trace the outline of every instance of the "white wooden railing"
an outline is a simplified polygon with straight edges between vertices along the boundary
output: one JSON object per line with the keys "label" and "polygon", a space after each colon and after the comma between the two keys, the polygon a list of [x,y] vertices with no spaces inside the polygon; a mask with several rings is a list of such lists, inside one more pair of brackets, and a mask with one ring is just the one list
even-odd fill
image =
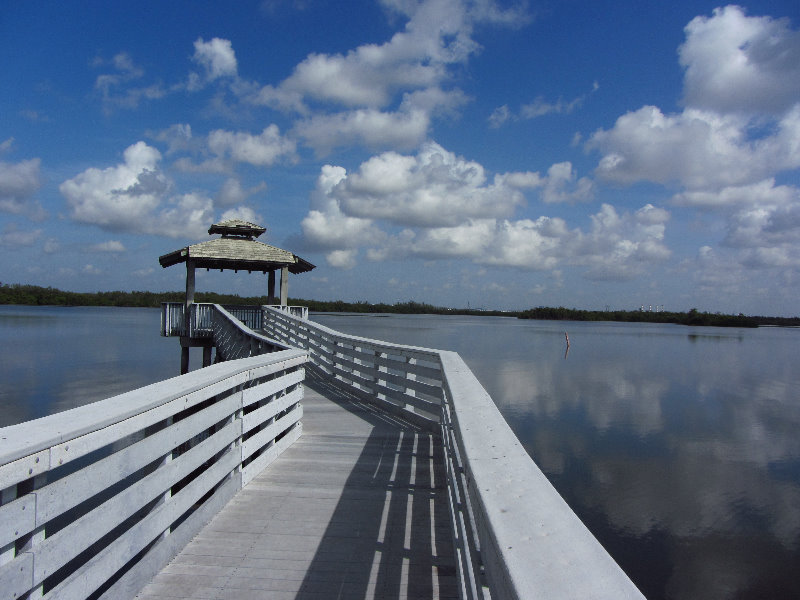
{"label": "white wooden railing", "polygon": [[307,306],[300,306],[278,305],[266,305],[266,308],[272,308],[284,313],[303,319],[308,319],[309,310]]}
{"label": "white wooden railing", "polygon": [[265,353],[278,351],[289,347],[256,332],[252,329],[261,329],[263,312],[261,307],[230,307],[224,308],[219,305],[198,305],[202,306],[212,306],[214,310],[211,318],[210,329],[217,351],[217,361],[229,361]]}
{"label": "white wooden railing", "polygon": [[352,391],[416,422],[440,430],[445,451],[450,511],[462,599],[597,598],[612,600],[644,597],[559,495],[522,446],[483,387],[457,353],[394,344],[340,333],[318,324],[265,307],[264,328],[270,337],[310,352],[310,367],[324,372]]}
{"label": "white wooden railing", "polygon": [[[196,338],[209,338],[213,336],[212,327],[214,307],[219,305],[207,303],[193,303],[191,307],[189,329],[187,334],[185,319],[185,305],[181,302],[163,302],[162,306],[160,331],[162,336],[186,336]],[[247,327],[254,330],[262,329],[263,306],[257,305],[224,305],[223,308]],[[308,319],[308,307],[303,306],[269,305],[269,307],[293,316],[304,319]]]}
{"label": "white wooden railing", "polygon": [[[241,487],[301,435],[302,397],[307,351],[291,349],[221,363],[121,395],[30,422],[0,429],[0,598],[132,598]],[[244,352],[242,343],[234,343],[228,353]],[[223,328],[220,318],[217,310],[212,319],[214,327]]]}

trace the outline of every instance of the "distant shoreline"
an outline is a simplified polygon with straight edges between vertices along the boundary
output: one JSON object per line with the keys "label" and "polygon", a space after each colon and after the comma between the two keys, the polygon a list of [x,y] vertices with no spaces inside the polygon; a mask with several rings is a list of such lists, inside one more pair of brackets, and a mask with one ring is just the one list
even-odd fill
{"label": "distant shoreline", "polygon": [[[465,308],[459,309],[439,307],[428,304],[411,301],[392,304],[360,302],[324,301],[301,299],[290,299],[289,303],[307,306],[310,311],[333,313],[347,312],[354,313],[424,314],[517,317],[523,319],[550,320],[670,323],[699,326],[736,327],[778,326],[785,327],[800,327],[800,317],[778,317],[737,315],[703,312],[693,308],[689,312],[646,311],[637,310],[623,311],[597,311],[558,307],[540,307],[519,311],[483,310]],[[157,308],[164,302],[183,302],[184,292],[115,291],[88,293],[63,291],[56,288],[17,284],[0,284],[0,304],[8,305],[49,306],[104,306]],[[223,304],[242,305],[259,305],[268,303],[267,296],[242,297],[235,295],[210,292],[197,292],[194,301]]]}

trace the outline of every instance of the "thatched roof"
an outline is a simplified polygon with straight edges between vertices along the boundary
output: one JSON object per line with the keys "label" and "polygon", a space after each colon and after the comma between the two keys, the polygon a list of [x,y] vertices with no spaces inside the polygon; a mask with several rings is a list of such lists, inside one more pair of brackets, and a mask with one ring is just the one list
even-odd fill
{"label": "thatched roof", "polygon": [[232,220],[212,225],[208,233],[222,233],[223,237],[191,245],[161,256],[159,262],[163,268],[191,260],[197,268],[240,270],[269,272],[286,266],[291,273],[299,273],[311,271],[315,266],[290,252],[255,240],[251,237],[261,235],[266,229],[246,221]]}

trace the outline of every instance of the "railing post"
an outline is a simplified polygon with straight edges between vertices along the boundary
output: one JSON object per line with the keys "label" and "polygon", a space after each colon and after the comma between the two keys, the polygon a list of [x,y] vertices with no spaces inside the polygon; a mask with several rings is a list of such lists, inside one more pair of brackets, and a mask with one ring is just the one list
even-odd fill
{"label": "railing post", "polygon": [[[0,567],[14,559],[16,553],[15,550],[16,545],[14,540],[0,548]],[[12,486],[3,490],[0,494],[0,506],[7,504],[17,498],[17,485],[12,485]]]}
{"label": "railing post", "polygon": [[[41,524],[24,537],[19,540],[17,545],[20,546],[18,554],[22,554],[27,552],[36,553],[38,546],[45,540],[45,525]],[[47,479],[47,473],[41,473],[24,483],[18,484],[17,493],[21,496],[27,493],[34,493],[46,485]],[[42,581],[27,594],[26,599],[39,598],[43,596],[44,583]],[[25,485],[30,485],[32,489],[28,490],[23,489]]]}

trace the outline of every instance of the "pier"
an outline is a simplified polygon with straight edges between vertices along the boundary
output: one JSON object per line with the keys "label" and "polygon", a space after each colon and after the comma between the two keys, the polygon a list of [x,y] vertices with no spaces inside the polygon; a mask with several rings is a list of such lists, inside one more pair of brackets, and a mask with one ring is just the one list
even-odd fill
{"label": "pier", "polygon": [[9,598],[572,598],[643,598],[635,586],[564,502],[521,445],[467,365],[453,352],[399,345],[342,334],[312,322],[303,310],[286,306],[236,307],[182,303],[163,305],[162,335],[193,339],[216,352],[216,364],[97,403],[0,430],[0,585]]}

